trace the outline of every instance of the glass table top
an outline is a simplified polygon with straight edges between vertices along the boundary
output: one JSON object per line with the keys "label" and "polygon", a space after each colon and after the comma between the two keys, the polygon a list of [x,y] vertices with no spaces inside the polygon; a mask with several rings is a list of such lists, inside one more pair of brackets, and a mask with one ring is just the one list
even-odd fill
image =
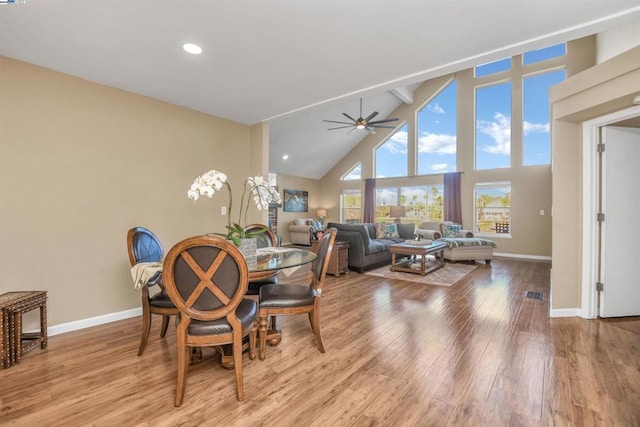
{"label": "glass table top", "polygon": [[251,265],[248,267],[250,272],[268,271],[284,269],[298,266],[313,262],[318,256],[312,251],[297,248],[279,247],[257,248],[257,263],[255,266]]}

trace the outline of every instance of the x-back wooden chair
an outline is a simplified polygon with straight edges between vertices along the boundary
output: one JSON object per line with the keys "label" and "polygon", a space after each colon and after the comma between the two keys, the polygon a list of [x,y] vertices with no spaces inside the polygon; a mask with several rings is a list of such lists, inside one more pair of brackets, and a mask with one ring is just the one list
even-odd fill
{"label": "x-back wooden chair", "polygon": [[166,256],[163,267],[163,277],[168,295],[179,310],[180,318],[177,330],[178,367],[175,406],[181,406],[184,396],[191,348],[214,346],[232,343],[237,395],[237,400],[243,400],[243,375],[242,360],[243,338],[249,335],[249,358],[255,358],[256,325],[257,301],[244,298],[248,281],[248,271],[246,262],[239,250],[232,243],[218,236],[195,236],[184,240],[175,245]]}
{"label": "x-back wooden chair", "polygon": [[[145,349],[150,331],[151,322],[153,314],[162,316],[162,320],[161,337],[165,337],[171,315],[178,315],[178,310],[169,298],[164,289],[164,288],[159,276],[141,289],[142,297],[143,321],[141,334],[141,338],[138,351],[138,357],[142,355]],[[127,243],[129,259],[132,267],[136,264],[142,262],[163,262],[164,251],[160,241],[154,233],[143,227],[134,227],[129,230],[127,236]],[[149,288],[157,286],[160,288],[159,292],[151,295]]]}

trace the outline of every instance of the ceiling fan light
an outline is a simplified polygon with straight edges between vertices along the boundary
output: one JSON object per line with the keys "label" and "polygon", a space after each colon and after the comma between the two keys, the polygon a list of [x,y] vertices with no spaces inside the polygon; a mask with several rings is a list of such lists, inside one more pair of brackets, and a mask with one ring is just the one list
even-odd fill
{"label": "ceiling fan light", "polygon": [[365,127],[365,125],[363,124],[357,124],[356,127],[358,129],[364,129]]}

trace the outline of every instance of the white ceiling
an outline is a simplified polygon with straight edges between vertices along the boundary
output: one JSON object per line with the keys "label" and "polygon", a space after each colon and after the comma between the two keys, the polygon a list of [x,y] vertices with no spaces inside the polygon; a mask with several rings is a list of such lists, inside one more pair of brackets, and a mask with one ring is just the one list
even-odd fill
{"label": "white ceiling", "polygon": [[[271,171],[319,179],[366,135],[362,132],[348,136],[341,130],[328,131],[323,119],[341,120],[341,113],[358,114],[360,97],[364,97],[364,114],[379,110],[378,120],[386,117],[402,101],[386,90],[404,87],[439,75],[528,50],[592,34],[640,20],[639,0],[307,0],[27,0],[26,4],[0,5],[0,54],[93,81],[165,101],[246,124],[264,121],[271,124]],[[204,48],[203,55],[191,56],[180,49],[184,42],[195,42]],[[291,157],[285,162],[280,157],[286,152]]]}

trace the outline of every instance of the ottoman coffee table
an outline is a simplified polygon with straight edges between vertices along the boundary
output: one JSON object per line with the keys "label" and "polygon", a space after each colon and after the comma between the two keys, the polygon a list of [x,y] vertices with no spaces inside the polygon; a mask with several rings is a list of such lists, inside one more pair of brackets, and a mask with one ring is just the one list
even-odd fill
{"label": "ottoman coffee table", "polygon": [[[392,257],[391,271],[398,271],[419,274],[423,276],[428,273],[444,266],[443,252],[448,247],[443,243],[437,242],[433,242],[429,244],[421,244],[417,240],[416,243],[400,243],[390,245],[390,250]],[[427,266],[427,255],[434,255],[435,259],[435,264]],[[413,262],[414,256],[420,256],[420,262]],[[398,258],[398,254],[408,256],[408,258]]]}

